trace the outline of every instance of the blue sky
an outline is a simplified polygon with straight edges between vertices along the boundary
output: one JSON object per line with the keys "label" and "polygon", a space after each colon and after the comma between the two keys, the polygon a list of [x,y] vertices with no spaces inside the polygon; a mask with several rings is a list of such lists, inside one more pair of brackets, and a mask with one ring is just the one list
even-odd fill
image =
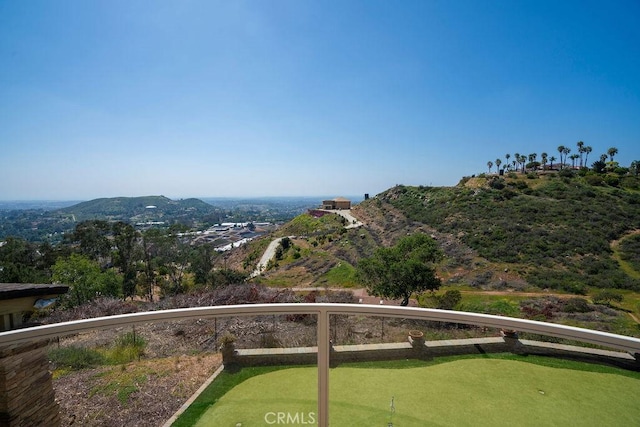
{"label": "blue sky", "polygon": [[640,158],[640,8],[639,1],[399,1],[151,1],[85,0],[0,1],[0,200],[69,199],[163,194],[169,197],[343,195],[376,194],[397,184],[447,186],[456,184],[462,177],[487,171],[486,163],[513,153],[555,153],[559,144],[575,148],[579,139],[593,147],[592,160],[612,146],[619,150],[616,159],[623,167]]}

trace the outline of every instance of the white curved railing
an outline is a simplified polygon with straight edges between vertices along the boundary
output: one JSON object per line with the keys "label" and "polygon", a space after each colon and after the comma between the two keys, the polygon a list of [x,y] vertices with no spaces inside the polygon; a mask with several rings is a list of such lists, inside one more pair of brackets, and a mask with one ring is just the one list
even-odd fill
{"label": "white curved railing", "polygon": [[301,303],[285,303],[281,304],[257,304],[198,307],[157,311],[126,314],[46,325],[0,333],[0,346],[4,346],[26,342],[44,340],[99,329],[153,322],[208,317],[220,317],[275,314],[317,314],[318,372],[318,409],[317,420],[319,426],[328,426],[328,391],[330,346],[329,337],[329,316],[337,314],[356,314],[383,317],[395,317],[467,324],[509,329],[581,341],[617,349],[631,353],[638,359],[640,352],[640,339],[626,336],[562,325],[522,319],[483,314],[445,310],[359,304]]}

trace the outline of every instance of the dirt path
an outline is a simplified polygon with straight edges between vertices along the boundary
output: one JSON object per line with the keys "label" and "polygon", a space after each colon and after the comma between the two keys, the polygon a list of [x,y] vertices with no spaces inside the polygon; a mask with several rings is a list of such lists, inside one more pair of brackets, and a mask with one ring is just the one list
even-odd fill
{"label": "dirt path", "polygon": [[493,295],[500,296],[498,295],[511,296],[533,297],[546,296],[552,296],[560,298],[568,298],[575,297],[575,295],[546,292],[530,292],[508,291],[461,291],[462,294],[477,295]]}
{"label": "dirt path", "polygon": [[611,242],[610,246],[613,252],[612,256],[619,264],[623,271],[633,278],[640,279],[640,271],[635,270],[632,265],[628,262],[622,259],[619,248],[619,245],[621,241],[631,236],[640,234],[640,230],[636,229],[629,232],[623,236],[619,239]]}

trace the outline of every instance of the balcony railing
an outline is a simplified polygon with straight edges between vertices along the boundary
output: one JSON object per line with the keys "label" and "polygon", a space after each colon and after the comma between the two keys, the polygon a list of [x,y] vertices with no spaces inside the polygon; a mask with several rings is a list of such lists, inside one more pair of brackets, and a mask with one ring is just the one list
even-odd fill
{"label": "balcony railing", "polygon": [[317,358],[318,380],[318,403],[317,421],[319,426],[327,426],[329,418],[329,372],[331,347],[330,340],[330,324],[329,320],[331,315],[362,315],[401,318],[465,324],[514,330],[580,341],[619,350],[633,355],[637,362],[640,358],[640,339],[598,331],[550,323],[491,315],[445,310],[357,304],[299,303],[259,304],[200,307],[136,313],[59,323],[0,333],[0,349],[4,349],[3,354],[12,348],[31,343],[46,341],[59,337],[95,330],[119,327],[144,323],[199,318],[208,318],[237,316],[310,314],[317,316]]}

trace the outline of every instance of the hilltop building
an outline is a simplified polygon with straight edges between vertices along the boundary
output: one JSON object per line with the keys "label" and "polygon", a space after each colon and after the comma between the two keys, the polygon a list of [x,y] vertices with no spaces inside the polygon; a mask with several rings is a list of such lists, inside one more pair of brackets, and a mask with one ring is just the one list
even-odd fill
{"label": "hilltop building", "polygon": [[351,209],[351,201],[345,198],[341,197],[336,198],[331,200],[324,200],[322,203],[322,209],[334,210]]}

